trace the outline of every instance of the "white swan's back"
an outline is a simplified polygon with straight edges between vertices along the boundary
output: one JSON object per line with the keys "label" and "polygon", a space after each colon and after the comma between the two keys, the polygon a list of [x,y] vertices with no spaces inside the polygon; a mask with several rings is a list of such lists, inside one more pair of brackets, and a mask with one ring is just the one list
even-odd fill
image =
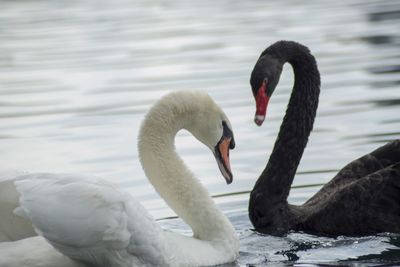
{"label": "white swan's back", "polygon": [[3,267],[87,267],[86,264],[73,260],[54,249],[54,247],[47,242],[46,239],[40,236],[35,236],[33,237],[25,238],[20,240],[8,242],[0,242],[0,266]]}
{"label": "white swan's back", "polygon": [[165,250],[162,235],[162,231],[143,207],[138,202],[125,192],[117,188],[109,182],[93,177],[78,175],[58,174],[31,174],[16,182],[17,188],[21,195],[20,202],[22,207],[17,210],[18,214],[29,217],[39,234],[46,238],[57,249],[69,257],[100,266],[133,266],[146,263],[156,266],[166,265]]}

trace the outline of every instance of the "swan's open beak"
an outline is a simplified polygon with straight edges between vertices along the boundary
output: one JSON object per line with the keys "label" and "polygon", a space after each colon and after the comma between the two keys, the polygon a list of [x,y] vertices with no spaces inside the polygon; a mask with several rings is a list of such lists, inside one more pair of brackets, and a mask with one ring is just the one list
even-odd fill
{"label": "swan's open beak", "polygon": [[267,86],[267,82],[264,80],[257,92],[256,99],[256,107],[255,120],[254,118],[255,123],[259,126],[261,126],[265,119],[266,113],[267,108],[269,100],[269,96],[266,93]]}
{"label": "swan's open beak", "polygon": [[228,184],[232,183],[233,178],[230,165],[229,154],[229,150],[234,148],[235,144],[234,143],[233,137],[227,137],[223,136],[215,148],[215,155],[218,165],[219,168],[227,183]]}

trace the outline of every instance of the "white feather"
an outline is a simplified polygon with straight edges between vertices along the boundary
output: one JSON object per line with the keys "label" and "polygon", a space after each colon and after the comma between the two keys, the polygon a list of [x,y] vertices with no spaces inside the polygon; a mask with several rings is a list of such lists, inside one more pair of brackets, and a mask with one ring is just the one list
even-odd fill
{"label": "white feather", "polygon": [[21,175],[25,174],[24,172],[16,171],[1,171],[0,176],[0,242],[9,241],[13,241],[18,240],[36,235],[31,223],[28,219],[17,216],[13,211],[18,207],[19,203],[19,194],[16,190],[14,183]]}
{"label": "white feather", "polygon": [[3,267],[84,267],[88,265],[73,260],[54,249],[43,237],[37,236],[10,242],[0,242],[0,266]]}

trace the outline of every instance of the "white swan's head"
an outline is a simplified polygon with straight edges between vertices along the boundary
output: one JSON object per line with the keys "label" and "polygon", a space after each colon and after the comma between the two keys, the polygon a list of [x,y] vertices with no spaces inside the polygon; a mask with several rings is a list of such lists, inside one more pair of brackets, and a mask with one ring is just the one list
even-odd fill
{"label": "white swan's head", "polygon": [[[200,91],[178,91],[168,94],[160,99],[149,111],[142,125],[139,136],[139,149],[143,158],[150,143],[156,146],[161,142],[165,142],[164,137],[167,135],[173,138],[180,129],[186,129],[213,152],[221,172],[228,184],[232,182],[232,172],[230,167],[229,150],[235,148],[235,143],[232,128],[229,120],[222,110],[211,98],[208,94]],[[169,140],[173,142],[173,139],[166,138]]]}
{"label": "white swan's head", "polygon": [[186,112],[188,112],[185,125],[183,127],[193,134],[197,139],[208,147],[213,153],[216,159],[219,168],[228,185],[232,182],[233,177],[230,165],[229,150],[235,148],[235,142],[232,127],[230,121],[222,110],[212,99],[208,94],[200,91],[185,91],[183,92],[179,92],[185,102]]}
{"label": "white swan's head", "polygon": [[[154,107],[153,111],[157,110],[157,117],[163,117],[163,129],[175,128],[169,124],[176,124],[176,130],[183,129],[187,130],[201,142],[207,146],[214,154],[220,170],[225,179],[228,184],[232,182],[232,174],[229,157],[229,150],[235,147],[234,137],[230,121],[222,110],[212,99],[207,93],[199,91],[177,91],[164,96]],[[168,117],[174,118],[171,120],[166,118]],[[167,116],[167,113],[172,114]]]}

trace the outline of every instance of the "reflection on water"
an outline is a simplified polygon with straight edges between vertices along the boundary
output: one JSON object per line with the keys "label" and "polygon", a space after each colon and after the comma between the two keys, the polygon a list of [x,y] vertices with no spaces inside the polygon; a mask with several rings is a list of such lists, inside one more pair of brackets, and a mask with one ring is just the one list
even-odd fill
{"label": "reflection on water", "polygon": [[[270,104],[266,123],[260,128],[253,124],[254,105],[249,84],[250,72],[259,54],[266,46],[280,39],[296,40],[309,46],[317,58],[322,76],[322,88],[318,113],[313,133],[298,170],[290,198],[291,203],[302,203],[318,190],[319,186],[327,181],[346,163],[374,149],[385,142],[400,137],[400,66],[400,3],[396,0],[309,1],[305,3],[292,0],[278,1],[162,1],[104,1],[34,1],[0,1],[0,168],[34,171],[83,172],[105,177],[125,187],[146,206],[157,219],[174,215],[157,196],[146,180],[137,159],[136,138],[139,125],[148,107],[171,89],[205,89],[223,107],[233,124],[237,145],[231,156],[235,182],[228,187],[224,183],[210,152],[186,133],[180,133],[177,141],[178,151],[213,195],[220,195],[215,200],[234,222],[241,239],[241,252],[238,264],[298,264],[303,265],[318,264],[389,263],[400,260],[398,237],[389,235],[361,238],[322,238],[293,232],[285,237],[263,236],[252,232],[247,216],[248,193],[266,163],[282,119],[290,92],[293,76],[289,66],[285,66],[280,83]],[[177,219],[162,220],[163,226],[189,234],[189,230]]]}
{"label": "reflection on water", "polygon": [[[246,215],[240,212],[231,212],[227,214],[234,224],[240,236],[240,245],[241,243],[240,256],[237,263],[223,265],[226,266],[263,266],[267,265],[276,266],[336,266],[340,265],[345,266],[386,266],[393,263],[395,267],[400,261],[399,244],[400,236],[397,234],[390,234],[384,233],[376,236],[356,237],[348,237],[340,236],[336,238],[328,237],[320,237],[302,233],[295,232],[291,232],[284,236],[280,237],[259,234],[249,229],[251,226],[247,219]],[[178,219],[169,219],[164,221],[160,221],[163,226],[183,234],[190,234],[190,230]]]}

